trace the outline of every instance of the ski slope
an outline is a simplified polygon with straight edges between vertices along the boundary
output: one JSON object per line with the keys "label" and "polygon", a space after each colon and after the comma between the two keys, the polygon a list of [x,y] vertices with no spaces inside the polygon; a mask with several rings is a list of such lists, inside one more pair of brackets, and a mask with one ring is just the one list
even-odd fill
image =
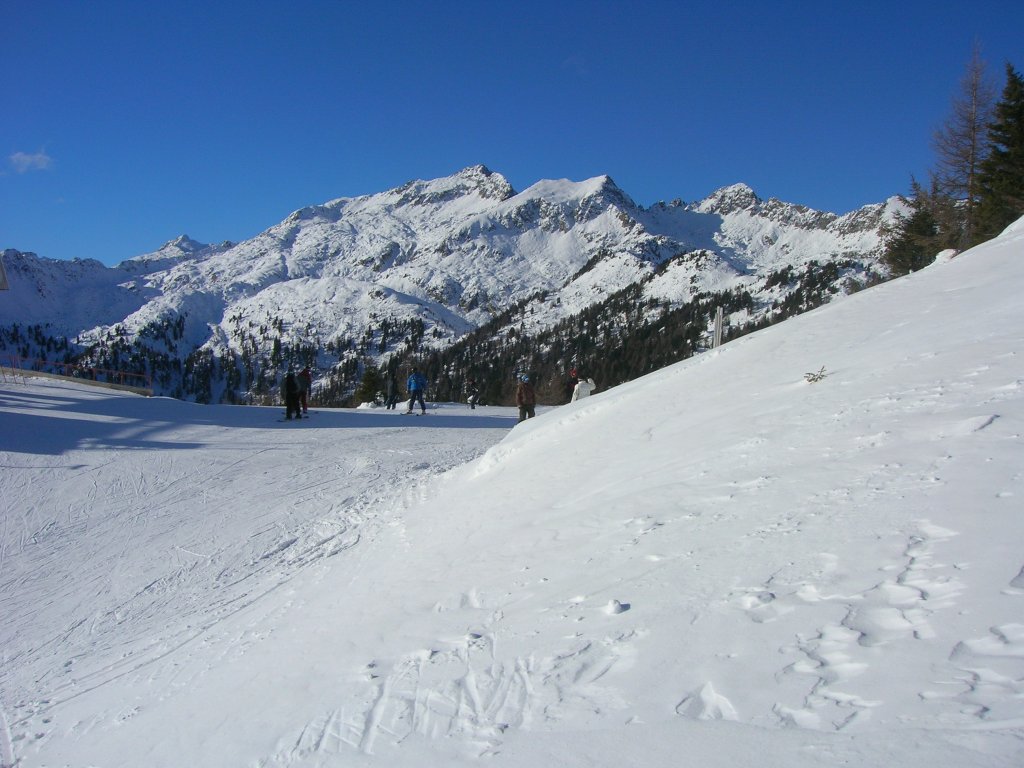
{"label": "ski slope", "polygon": [[995,241],[619,387],[516,425],[513,409],[441,405],[425,418],[377,410],[321,411],[301,423],[278,422],[278,409],[205,406],[112,393],[65,382],[10,379],[0,387],[0,654],[0,764],[23,767],[191,766],[264,768],[354,766],[678,766],[1019,766],[1024,760],[1024,308],[1024,223]]}

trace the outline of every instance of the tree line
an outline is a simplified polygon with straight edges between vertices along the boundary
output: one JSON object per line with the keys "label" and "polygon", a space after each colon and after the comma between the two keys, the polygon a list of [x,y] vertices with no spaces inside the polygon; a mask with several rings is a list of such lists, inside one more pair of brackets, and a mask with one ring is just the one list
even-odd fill
{"label": "tree line", "polygon": [[409,350],[411,356],[390,358],[381,368],[367,367],[356,400],[363,403],[379,397],[386,373],[398,373],[400,385],[413,365],[419,368],[428,380],[431,400],[464,401],[470,379],[477,385],[482,404],[507,405],[513,402],[518,379],[525,374],[532,380],[541,404],[565,404],[571,395],[572,372],[595,380],[600,390],[624,383],[702,352],[710,346],[715,314],[720,306],[725,316],[748,318],[723,329],[725,342],[826,303],[840,292],[854,292],[881,280],[881,276],[853,259],[818,262],[812,261],[800,268],[788,267],[765,276],[763,288],[781,287],[781,296],[769,305],[760,307],[747,288],[697,293],[685,302],[675,303],[645,296],[644,288],[654,275],[627,287],[536,334],[523,332],[527,316],[548,297],[542,292],[522,301],[443,350]]}

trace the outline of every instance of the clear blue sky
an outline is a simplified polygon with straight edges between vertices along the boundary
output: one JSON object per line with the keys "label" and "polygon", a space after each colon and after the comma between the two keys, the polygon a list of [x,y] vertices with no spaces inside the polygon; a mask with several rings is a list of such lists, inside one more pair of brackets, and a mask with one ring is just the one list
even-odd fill
{"label": "clear blue sky", "polygon": [[924,178],[932,164],[930,132],[945,119],[976,39],[1000,92],[1007,61],[1024,70],[1024,3],[1009,0],[849,2],[685,2],[517,0],[513,2],[264,1],[116,2],[109,0],[0,0],[0,94],[0,245],[54,258],[96,258],[108,264],[151,251],[182,233],[204,242],[245,239],[283,220],[293,210],[339,197],[380,192],[408,181],[448,175],[470,165],[485,164],[521,190],[541,179],[584,179],[607,173],[639,203],[700,199],[723,185],[744,181],[759,194],[840,213],[908,191],[911,174]]}

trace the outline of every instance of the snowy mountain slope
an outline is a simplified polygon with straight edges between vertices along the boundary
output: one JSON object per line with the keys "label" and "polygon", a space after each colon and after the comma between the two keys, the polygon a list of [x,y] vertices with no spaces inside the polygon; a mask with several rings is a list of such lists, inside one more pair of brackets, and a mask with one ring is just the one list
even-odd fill
{"label": "snowy mountain slope", "polygon": [[572,405],[549,409],[511,430],[508,410],[443,407],[425,418],[377,411],[323,412],[295,425],[270,423],[267,409],[210,407],[92,392],[66,384],[6,383],[0,391],[6,430],[0,446],[5,509],[0,564],[6,622],[0,625],[0,757],[27,765],[362,766],[478,765],[529,766],[713,765],[818,766],[1017,766],[1024,751],[1024,560],[1019,500],[1024,490],[1024,342],[1019,291],[1024,279],[1024,220],[996,241]]}
{"label": "snowy mountain slope", "polygon": [[[598,748],[562,764],[615,764],[639,753],[674,720],[729,720],[761,727],[847,733],[841,746],[915,741],[920,727],[942,748],[909,764],[1010,765],[1019,760],[1024,638],[1020,540],[1022,376],[1019,292],[1024,225],[1003,240],[913,278],[882,286],[520,427],[428,506],[407,519],[407,577],[439,561],[452,564],[437,581],[437,591],[473,597],[449,622],[427,621],[413,599],[403,602],[402,617],[423,615],[423,632],[389,660],[382,677],[405,690],[459,691],[458,681],[475,673],[486,713],[492,751],[509,754],[501,728],[501,686],[512,685],[524,704],[515,714],[523,730],[598,733],[601,748],[623,743],[611,760]],[[447,677],[427,665],[406,673],[403,660],[461,628],[468,633],[466,651],[451,651]],[[430,707],[408,712],[396,691],[377,731],[405,733]],[[431,547],[440,520],[453,533],[448,544]],[[732,730],[729,735],[752,748],[764,735]],[[692,751],[694,733],[683,728],[675,744]],[[826,366],[821,382],[804,382],[802,373]]]}
{"label": "snowy mountain slope", "polygon": [[49,325],[54,333],[71,338],[81,330],[100,324],[114,324],[158,296],[156,291],[123,284],[124,273],[107,268],[96,260],[63,261],[39,258],[34,254],[9,249],[3,252],[4,264],[12,289],[4,292],[0,309],[4,325]]}
{"label": "snowy mountain slope", "polygon": [[748,271],[759,271],[800,264],[813,259],[824,260],[844,256],[855,258],[863,254],[877,252],[879,227],[893,219],[895,213],[905,211],[905,205],[895,197],[883,204],[874,204],[842,216],[813,210],[773,199],[761,201],[747,185],[735,185],[718,191],[691,208],[695,212],[721,218],[712,238],[715,246],[743,260]]}
{"label": "snowy mountain slope", "polygon": [[[219,360],[249,371],[255,354],[267,366],[274,344],[315,349],[318,368],[329,370],[365,338],[372,339],[378,355],[401,353],[401,339],[381,339],[381,324],[424,322],[426,346],[442,349],[470,330],[541,291],[544,298],[529,304],[530,326],[543,330],[640,280],[658,277],[659,286],[647,289],[669,303],[686,302],[695,290],[745,288],[755,292],[771,270],[815,260],[854,259],[861,278],[876,263],[880,248],[879,226],[895,211],[895,201],[839,217],[772,200],[763,203],[743,184],[727,188],[698,203],[640,207],[606,175],[581,182],[549,179],[516,193],[502,176],[478,165],[443,179],[411,182],[395,190],[303,208],[251,240],[208,247],[184,238],[104,272],[84,292],[68,287],[52,297],[76,312],[62,324],[69,334],[101,350],[113,332],[132,342],[154,335],[152,329],[177,324],[184,317],[184,336],[173,343],[179,362],[201,347]],[[15,304],[0,305],[0,326],[27,321]],[[659,272],[666,263],[689,259],[685,276],[664,280]],[[61,317],[56,303],[35,301],[35,318]],[[36,278],[27,273],[13,285],[24,296],[36,291]],[[390,297],[384,302],[339,300],[351,296]],[[169,354],[169,341],[156,347],[157,355]],[[152,364],[152,356],[142,354],[137,363]]]}

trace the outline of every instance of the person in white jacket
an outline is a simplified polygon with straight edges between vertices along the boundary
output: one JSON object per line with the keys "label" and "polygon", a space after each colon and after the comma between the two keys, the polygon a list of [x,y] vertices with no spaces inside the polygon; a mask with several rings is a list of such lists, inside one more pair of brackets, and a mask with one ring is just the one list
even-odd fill
{"label": "person in white jacket", "polygon": [[571,401],[574,402],[590,395],[596,387],[594,380],[591,378],[586,379],[580,378],[573,391]]}

